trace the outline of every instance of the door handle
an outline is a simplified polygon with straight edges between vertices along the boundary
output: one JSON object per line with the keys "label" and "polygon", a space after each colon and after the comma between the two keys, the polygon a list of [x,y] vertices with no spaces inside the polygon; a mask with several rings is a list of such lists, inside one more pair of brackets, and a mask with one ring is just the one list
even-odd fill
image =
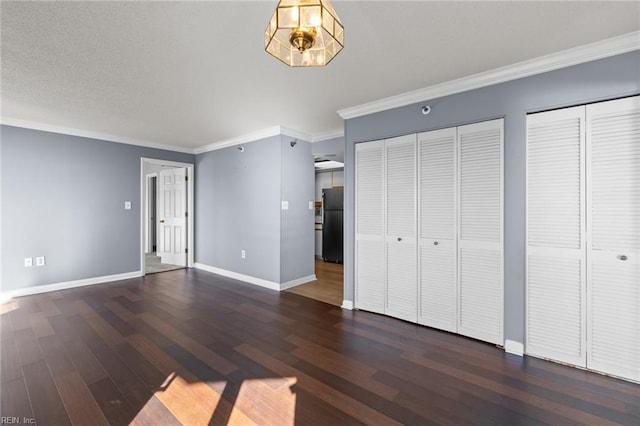
{"label": "door handle", "polygon": [[397,241],[402,241],[402,239],[403,238],[399,237],[398,236]]}
{"label": "door handle", "polygon": [[629,258],[625,255],[621,255],[617,256],[618,258],[619,259],[622,261],[625,261]]}
{"label": "door handle", "polygon": [[440,243],[438,241],[434,241],[433,244],[434,245],[436,246]]}
{"label": "door handle", "polygon": [[165,220],[160,220],[159,223],[165,223]]}

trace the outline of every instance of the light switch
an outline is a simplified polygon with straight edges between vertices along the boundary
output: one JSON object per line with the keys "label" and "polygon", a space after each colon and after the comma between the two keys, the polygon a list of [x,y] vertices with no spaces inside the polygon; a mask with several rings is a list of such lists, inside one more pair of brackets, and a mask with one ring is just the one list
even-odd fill
{"label": "light switch", "polygon": [[124,206],[124,207],[126,210],[130,210],[131,208],[131,202],[129,201],[125,201]]}
{"label": "light switch", "polygon": [[287,210],[289,209],[289,205],[288,201],[282,201],[282,210]]}
{"label": "light switch", "polygon": [[313,201],[309,201],[308,204],[308,208],[309,210],[313,210],[314,208],[314,203]]}
{"label": "light switch", "polygon": [[29,267],[33,266],[33,258],[31,257],[27,257],[29,258],[24,258],[24,265],[25,267]]}
{"label": "light switch", "polygon": [[36,257],[36,266],[45,266],[45,257],[43,256],[38,256],[40,257]]}

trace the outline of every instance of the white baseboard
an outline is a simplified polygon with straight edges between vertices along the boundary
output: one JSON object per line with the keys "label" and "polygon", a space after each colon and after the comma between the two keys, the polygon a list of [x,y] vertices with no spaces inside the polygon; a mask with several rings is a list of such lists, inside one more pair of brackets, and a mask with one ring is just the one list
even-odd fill
{"label": "white baseboard", "polygon": [[275,282],[227,270],[219,268],[196,262],[194,265],[195,269],[199,269],[216,274],[235,279],[263,287],[278,291],[280,290],[280,284]]}
{"label": "white baseboard", "polygon": [[294,280],[283,283],[280,284],[280,291],[284,290],[316,280],[317,278],[315,274],[314,274]]}
{"label": "white baseboard", "polygon": [[347,300],[343,300],[343,302],[341,308],[343,309],[352,310],[354,309],[354,305],[353,301]]}
{"label": "white baseboard", "polygon": [[504,346],[505,352],[516,355],[521,356],[525,355],[524,354],[524,347],[523,343],[506,339],[505,342]]}
{"label": "white baseboard", "polygon": [[317,279],[315,274],[304,277],[283,283],[279,283],[231,271],[196,262],[194,264],[194,268],[242,281],[252,284],[278,291],[285,290]]}
{"label": "white baseboard", "polygon": [[18,289],[0,293],[0,302],[3,303],[13,298],[18,297],[42,293],[62,290],[85,286],[93,285],[134,278],[142,276],[142,270],[106,276],[96,277],[72,281],[56,283]]}

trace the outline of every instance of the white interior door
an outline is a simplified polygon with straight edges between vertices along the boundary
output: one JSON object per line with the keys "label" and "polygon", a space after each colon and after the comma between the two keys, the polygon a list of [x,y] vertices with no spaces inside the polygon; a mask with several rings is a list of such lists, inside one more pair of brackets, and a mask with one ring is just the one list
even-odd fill
{"label": "white interior door", "polygon": [[418,134],[418,181],[419,261],[418,265],[419,283],[419,299],[418,322],[425,325],[457,333],[457,292],[456,229],[457,225],[456,188],[456,148],[457,128],[439,130]]}
{"label": "white interior door", "polygon": [[586,361],[585,332],[586,312],[585,308],[586,292],[585,232],[585,203],[584,106],[530,115],[527,119],[527,218],[526,353],[585,367]]}
{"label": "white interior door", "polygon": [[417,323],[417,284],[416,227],[416,134],[385,140],[386,171],[385,169],[386,183],[386,297],[385,314]]}
{"label": "white interior door", "polygon": [[588,305],[587,364],[589,368],[640,381],[640,96],[595,104],[586,106],[587,185],[590,189],[588,202],[589,268],[587,273]]}
{"label": "white interior door", "polygon": [[502,158],[503,136],[503,119],[489,121],[458,127],[459,174],[458,182],[459,206],[458,265],[459,288],[458,309],[458,332],[463,335],[497,344],[503,344],[503,210],[503,165]]}
{"label": "white interior door", "polygon": [[158,210],[157,217],[159,225],[158,234],[158,254],[161,258],[162,263],[187,266],[187,178],[187,168],[174,168],[163,170],[159,173],[158,186]]}
{"label": "white interior door", "polygon": [[355,272],[356,276],[355,289],[355,307],[361,309],[384,314],[385,306],[385,275],[384,232],[385,227],[384,206],[385,202],[384,185],[384,140],[362,143],[355,145],[356,163],[355,167],[356,203],[356,223]]}

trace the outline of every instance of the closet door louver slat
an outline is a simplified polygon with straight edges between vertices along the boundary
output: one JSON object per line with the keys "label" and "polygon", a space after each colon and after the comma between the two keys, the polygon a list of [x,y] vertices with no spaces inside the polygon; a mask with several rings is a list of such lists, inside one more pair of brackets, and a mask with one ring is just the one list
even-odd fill
{"label": "closet door louver slat", "polygon": [[456,211],[456,142],[457,132],[456,128],[439,130],[418,134],[418,177],[419,237],[419,303],[418,322],[425,325],[453,332],[457,332],[457,310]]}
{"label": "closet door louver slat", "polygon": [[386,242],[386,273],[387,289],[385,314],[413,322],[417,322],[417,300],[416,229],[416,135],[408,135],[391,139],[385,140],[386,168],[386,215],[387,219]]}
{"label": "closet door louver slat", "polygon": [[588,229],[590,237],[590,246],[587,255],[590,260],[587,278],[589,321],[587,331],[587,364],[589,368],[640,381],[640,97],[636,97],[606,102],[586,106],[587,134],[587,185],[591,189],[588,204]]}
{"label": "closet door louver slat", "polygon": [[526,353],[582,366],[586,363],[584,342],[585,324],[585,311],[583,307],[586,295],[585,289],[584,234],[584,156],[583,151],[584,129],[584,107],[578,107],[527,116],[527,284]]}
{"label": "closet door louver slat", "polygon": [[355,272],[356,276],[355,297],[355,304],[357,308],[384,314],[385,302],[385,274],[384,231],[385,227],[384,208],[385,201],[384,186],[384,140],[356,145],[356,225]]}
{"label": "closet door louver slat", "polygon": [[458,177],[459,211],[458,262],[459,286],[459,302],[458,330],[460,334],[497,344],[503,344],[503,289],[502,240],[503,182],[502,173],[503,119],[458,127],[458,144],[459,166]]}

